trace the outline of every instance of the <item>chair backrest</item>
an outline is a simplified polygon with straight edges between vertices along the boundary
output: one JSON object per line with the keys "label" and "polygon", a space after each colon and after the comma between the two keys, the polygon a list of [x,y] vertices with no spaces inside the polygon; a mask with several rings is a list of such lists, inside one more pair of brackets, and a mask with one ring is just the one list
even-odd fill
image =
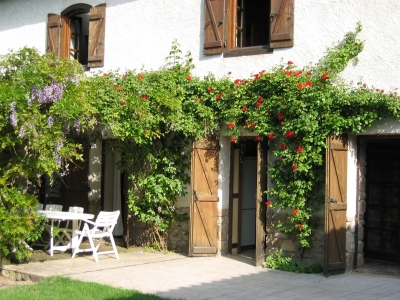
{"label": "chair backrest", "polygon": [[97,217],[95,222],[97,227],[108,227],[113,226],[110,228],[113,228],[117,222],[120,212],[119,210],[115,211],[109,212],[104,211],[100,211]]}
{"label": "chair backrest", "polygon": [[63,207],[62,205],[54,204],[46,204],[45,209],[45,210],[52,211],[62,211],[62,207]]}
{"label": "chair backrest", "polygon": [[68,211],[70,212],[79,213],[83,213],[84,209],[83,207],[73,206],[71,208],[70,206]]}

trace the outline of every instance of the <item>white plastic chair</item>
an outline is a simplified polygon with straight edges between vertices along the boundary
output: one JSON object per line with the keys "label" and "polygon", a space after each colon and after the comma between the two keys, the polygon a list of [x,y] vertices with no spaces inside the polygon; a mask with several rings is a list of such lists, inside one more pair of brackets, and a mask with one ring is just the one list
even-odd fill
{"label": "white plastic chair", "polygon": [[[64,245],[68,245],[71,241],[72,243],[72,236],[71,238],[72,232],[72,228],[70,225],[70,220],[68,220],[64,222],[59,224],[58,231],[58,235],[55,237],[56,239],[54,246],[57,246],[61,244]],[[71,208],[70,206],[68,212],[79,213],[83,213],[84,209],[83,207],[73,206]],[[80,229],[81,225],[81,220],[79,220],[78,222],[78,226]]]}
{"label": "white plastic chair", "polygon": [[[45,240],[42,235],[38,240],[33,243],[32,242],[32,246],[40,246],[45,248],[43,249],[45,249],[49,248],[50,244],[50,240]],[[54,211],[62,211],[62,207],[64,206],[57,204],[46,204],[45,209],[45,210]],[[44,227],[48,234],[51,235],[51,227],[49,224],[45,224]],[[41,206],[43,209],[43,204]],[[39,203],[38,208],[40,205]]]}
{"label": "white plastic chair", "polygon": [[[73,250],[72,258],[74,258],[77,252],[86,252],[88,251],[93,252],[93,255],[96,262],[98,262],[98,255],[110,254],[114,253],[117,260],[119,257],[115,242],[113,237],[112,232],[117,222],[120,212],[118,209],[117,211],[109,212],[101,211],[97,217],[95,222],[87,220],[82,221],[85,223],[82,231],[76,231],[79,236],[78,242],[78,246]],[[98,252],[101,242],[104,237],[108,237],[109,238],[113,248],[113,250],[104,251]],[[82,241],[83,237],[87,237],[90,245],[90,249],[80,249],[79,247]],[[97,245],[95,247],[93,239],[100,239]],[[92,227],[90,230],[90,225]]]}

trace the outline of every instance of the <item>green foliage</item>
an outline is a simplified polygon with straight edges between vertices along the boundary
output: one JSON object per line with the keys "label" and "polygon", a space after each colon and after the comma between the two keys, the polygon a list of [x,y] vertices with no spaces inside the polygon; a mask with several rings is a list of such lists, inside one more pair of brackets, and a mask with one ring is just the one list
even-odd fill
{"label": "green foliage", "polygon": [[321,273],[323,269],[321,265],[317,263],[315,264],[307,264],[300,262],[295,261],[290,257],[286,257],[282,256],[282,249],[279,251],[271,254],[266,258],[265,267],[271,269],[293,272],[298,273],[305,273],[310,274],[317,273]]}

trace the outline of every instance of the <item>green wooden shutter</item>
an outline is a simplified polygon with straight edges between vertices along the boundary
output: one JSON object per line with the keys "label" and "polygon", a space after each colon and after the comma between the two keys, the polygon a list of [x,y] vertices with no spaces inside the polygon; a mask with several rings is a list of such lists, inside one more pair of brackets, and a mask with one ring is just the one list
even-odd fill
{"label": "green wooden shutter", "polygon": [[223,24],[224,18],[224,0],[205,0],[205,14],[204,37],[204,54],[211,54],[222,53],[224,48],[224,28]]}

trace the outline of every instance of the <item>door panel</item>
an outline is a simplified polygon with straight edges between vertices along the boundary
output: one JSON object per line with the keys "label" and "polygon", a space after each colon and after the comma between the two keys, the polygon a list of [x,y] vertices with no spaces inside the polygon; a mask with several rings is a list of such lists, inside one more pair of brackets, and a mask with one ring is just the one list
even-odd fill
{"label": "door panel", "polygon": [[346,265],[346,221],[347,199],[347,155],[348,147],[345,139],[338,137],[331,137],[327,139],[326,164],[326,181],[325,204],[325,252],[324,273],[328,274],[344,272]]}
{"label": "door panel", "polygon": [[189,256],[214,255],[217,253],[217,213],[218,191],[218,160],[219,148],[218,139],[214,138],[206,140],[197,141],[193,144],[191,177],[192,183],[192,191],[190,215],[191,219],[190,241],[189,252]]}

